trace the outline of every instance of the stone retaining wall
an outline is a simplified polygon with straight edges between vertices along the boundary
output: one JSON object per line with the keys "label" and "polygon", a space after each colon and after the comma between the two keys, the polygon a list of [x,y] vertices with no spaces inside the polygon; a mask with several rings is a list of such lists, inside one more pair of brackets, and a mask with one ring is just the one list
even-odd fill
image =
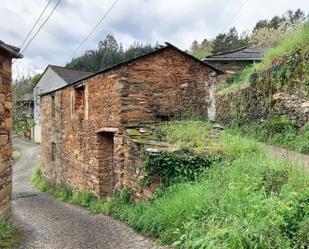
{"label": "stone retaining wall", "polygon": [[295,121],[298,127],[303,127],[309,120],[309,97],[305,90],[297,89],[287,92],[278,91],[273,93],[270,93],[266,91],[258,91],[254,86],[250,86],[242,88],[223,94],[217,94],[216,99],[216,119],[225,123],[227,123],[233,120],[237,120],[241,122],[252,121],[257,121],[268,118],[270,114],[282,115],[290,118]]}

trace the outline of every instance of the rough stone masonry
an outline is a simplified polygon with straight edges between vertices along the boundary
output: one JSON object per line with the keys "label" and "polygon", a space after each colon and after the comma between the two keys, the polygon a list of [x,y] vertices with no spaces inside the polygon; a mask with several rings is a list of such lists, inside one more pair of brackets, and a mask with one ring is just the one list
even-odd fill
{"label": "rough stone masonry", "polygon": [[104,70],[56,91],[48,93],[41,97],[42,137],[41,151],[42,171],[43,176],[52,184],[70,186],[77,190],[88,190],[99,196],[105,196],[127,187],[132,190],[136,199],[147,199],[156,186],[155,182],[147,188],[141,187],[140,180],[144,177],[141,168],[143,162],[142,153],[143,149],[139,142],[131,137],[132,127],[142,127],[145,122],[158,122],[172,118],[176,119],[188,111],[198,116],[207,116],[210,103],[209,92],[210,85],[215,84],[216,74],[223,73],[219,69],[202,62],[171,45],[168,45],[151,53]]}
{"label": "rough stone masonry", "polygon": [[12,130],[11,132],[12,126],[11,110],[12,106],[12,81],[11,74],[12,62],[12,58],[19,58],[23,57],[19,53],[19,49],[15,47],[9,45],[5,43],[0,40],[0,220],[5,218],[9,218],[11,213],[11,203],[12,181],[12,174],[11,161],[12,147],[11,138]]}

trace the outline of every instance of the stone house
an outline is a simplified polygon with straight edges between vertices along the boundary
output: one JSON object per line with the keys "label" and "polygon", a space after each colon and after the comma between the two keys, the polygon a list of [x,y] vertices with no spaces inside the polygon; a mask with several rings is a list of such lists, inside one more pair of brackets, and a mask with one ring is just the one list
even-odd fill
{"label": "stone house", "polygon": [[226,73],[221,75],[218,79],[218,84],[225,82],[226,79],[233,74],[244,69],[246,67],[254,63],[262,61],[265,53],[268,50],[265,48],[249,48],[248,46],[226,52],[208,56],[202,59],[205,62],[211,63],[211,64],[216,66],[223,70]]}
{"label": "stone house", "polygon": [[35,142],[40,143],[41,141],[41,131],[40,108],[40,94],[56,90],[73,82],[84,77],[91,75],[93,73],[70,69],[63,67],[52,65],[48,65],[44,71],[38,83],[33,90],[34,110],[33,109],[34,123],[35,123],[33,132],[34,134],[33,138]]}
{"label": "stone house", "polygon": [[12,58],[22,58],[18,48],[7,44],[0,40],[0,219],[7,218],[10,216],[11,210],[12,177],[11,159],[12,149],[11,134],[12,136],[12,119],[11,115],[12,101],[12,77],[11,79]]}
{"label": "stone house", "polygon": [[[156,186],[157,182],[143,188],[139,183],[143,176],[141,169],[143,161],[141,144],[133,138],[132,134],[133,127],[141,127],[145,124],[154,123],[171,119],[176,119],[186,112],[193,112],[197,115],[203,117],[207,116],[210,108],[209,87],[215,83],[217,74],[223,73],[220,69],[201,61],[166,42],[165,46],[147,54],[113,66],[52,92],[46,93],[41,96],[42,141],[41,148],[42,175],[52,184],[70,186],[76,190],[88,190],[98,196],[106,196],[125,187],[132,189],[136,199],[147,199]],[[143,129],[138,130],[143,133]]]}

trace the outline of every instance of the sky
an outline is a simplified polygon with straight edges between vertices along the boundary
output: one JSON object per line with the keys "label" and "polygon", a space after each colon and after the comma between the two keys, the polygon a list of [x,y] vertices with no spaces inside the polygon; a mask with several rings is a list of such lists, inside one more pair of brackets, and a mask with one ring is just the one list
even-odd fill
{"label": "sky", "polygon": [[[201,41],[206,38],[213,38],[219,33],[226,32],[234,25],[239,32],[246,31],[251,31],[257,21],[261,19],[269,19],[275,15],[281,15],[289,9],[295,10],[299,7],[308,14],[309,0],[181,0],[119,0],[116,5],[94,33],[74,56],[80,55],[88,49],[95,49],[99,41],[104,39],[108,34],[112,34],[126,48],[135,41],[154,44],[158,42],[162,44],[167,41],[184,50],[189,49],[193,40]],[[53,64],[63,66],[70,60],[73,52],[114,2],[114,0],[62,0],[49,20],[44,26],[24,53],[24,59],[14,62],[14,70],[15,74],[35,73],[43,71],[48,64]],[[47,0],[0,0],[0,14],[1,20],[6,20],[0,22],[0,40],[15,46],[20,46],[47,3]],[[46,18],[58,0],[51,0],[50,4],[34,32],[35,32]]]}

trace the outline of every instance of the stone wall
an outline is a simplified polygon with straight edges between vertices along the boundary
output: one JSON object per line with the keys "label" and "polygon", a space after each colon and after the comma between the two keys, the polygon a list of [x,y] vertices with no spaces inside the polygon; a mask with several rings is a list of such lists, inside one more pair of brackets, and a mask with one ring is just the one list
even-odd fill
{"label": "stone wall", "polygon": [[271,115],[282,115],[290,118],[294,120],[298,127],[303,127],[309,120],[309,97],[305,90],[301,90],[301,87],[292,91],[277,91],[275,92],[259,91],[256,87],[250,86],[242,88],[223,94],[218,94],[216,98],[216,112],[217,114],[216,119],[225,123],[227,123],[233,120],[237,120],[241,122],[254,121],[258,121],[265,119]]}
{"label": "stone wall", "polygon": [[[142,188],[139,182],[143,177],[141,170],[142,160],[142,146],[130,136],[130,128],[146,121],[151,122],[166,120],[179,117],[186,112],[191,112],[200,116],[206,116],[208,111],[209,99],[208,89],[210,84],[215,84],[215,74],[212,69],[172,49],[165,50],[101,73],[94,76],[73,86],[72,85],[41,98],[42,138],[42,174],[50,182],[57,185],[68,185],[77,190],[88,190],[99,196],[111,194],[112,190],[120,190],[127,186],[132,189],[136,198],[141,199],[148,198],[158,184],[157,180],[147,188]],[[55,103],[55,116],[52,115],[53,103]]]}
{"label": "stone wall", "polygon": [[11,56],[7,55],[2,51],[0,51],[0,219],[9,217],[11,212],[11,205],[12,178],[11,157],[12,148],[11,143],[11,134],[12,122],[11,117],[12,97],[11,93],[12,89],[11,82]]}

